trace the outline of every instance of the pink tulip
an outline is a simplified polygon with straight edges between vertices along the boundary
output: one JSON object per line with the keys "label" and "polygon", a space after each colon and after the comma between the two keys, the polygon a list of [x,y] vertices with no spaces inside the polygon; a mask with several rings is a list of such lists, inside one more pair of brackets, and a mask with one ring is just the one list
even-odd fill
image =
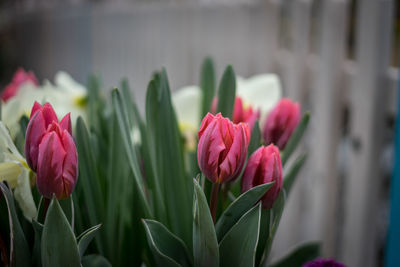
{"label": "pink tulip", "polygon": [[33,72],[31,71],[26,72],[23,68],[19,68],[15,73],[12,80],[6,87],[2,93],[1,95],[1,99],[5,102],[17,94],[20,87],[22,85],[25,83],[31,83],[34,85],[39,85],[39,84]]}
{"label": "pink tulip", "polygon": [[[248,106],[244,105],[242,100],[240,97],[236,97],[235,100],[233,114],[232,119],[233,117],[233,123],[237,124],[241,122],[248,123],[250,127],[250,129],[252,129],[257,119],[259,119],[260,115],[260,111],[258,110],[253,110],[253,109],[250,105]],[[211,109],[211,113],[215,114],[216,113],[218,101],[216,97],[213,100]]]}
{"label": "pink tulip", "polygon": [[37,173],[37,184],[38,190],[45,198],[51,198],[53,192],[58,199],[66,198],[71,194],[76,184],[78,172],[78,166],[76,146],[72,137],[72,129],[71,125],[70,114],[67,114],[59,123],[55,113],[51,105],[47,102],[42,106],[35,101],[31,114],[26,133],[25,148],[25,153],[27,162],[31,169]]}
{"label": "pink tulip", "polygon": [[272,111],[268,115],[265,123],[264,130],[264,140],[267,145],[272,143],[276,145],[283,150],[287,143],[293,132],[297,126],[300,120],[300,106],[298,102],[293,102],[289,99],[283,97],[278,103]]}
{"label": "pink tulip", "polygon": [[277,147],[271,144],[267,147],[263,146],[259,148],[250,156],[248,160],[247,165],[243,174],[242,183],[242,192],[245,192],[254,187],[263,184],[271,182],[276,182],[267,192],[262,198],[262,205],[264,209],[270,209],[278,196],[281,190],[282,186],[282,168],[279,150]]}
{"label": "pink tulip", "polygon": [[37,172],[37,187],[39,192],[46,198],[51,198],[53,194],[59,199],[63,199],[71,195],[76,185],[78,174],[78,162],[76,146],[70,133],[59,124],[57,122],[53,122],[48,128],[39,145]]}
{"label": "pink tulip", "polygon": [[209,113],[204,118],[201,124],[198,134],[199,140],[197,157],[200,169],[205,175],[209,179],[214,183],[220,183],[230,181],[237,177],[240,173],[246,160],[247,150],[250,139],[250,131],[247,123],[234,124],[229,119],[225,118],[219,113],[215,116]]}

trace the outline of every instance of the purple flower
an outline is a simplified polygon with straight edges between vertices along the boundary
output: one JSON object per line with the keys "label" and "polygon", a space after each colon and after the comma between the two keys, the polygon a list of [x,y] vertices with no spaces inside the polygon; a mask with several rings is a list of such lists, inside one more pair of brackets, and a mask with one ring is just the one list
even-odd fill
{"label": "purple flower", "polygon": [[305,263],[305,264],[302,265],[302,267],[347,267],[343,264],[335,261],[336,260],[330,259],[323,259],[319,258],[321,259],[316,259]]}

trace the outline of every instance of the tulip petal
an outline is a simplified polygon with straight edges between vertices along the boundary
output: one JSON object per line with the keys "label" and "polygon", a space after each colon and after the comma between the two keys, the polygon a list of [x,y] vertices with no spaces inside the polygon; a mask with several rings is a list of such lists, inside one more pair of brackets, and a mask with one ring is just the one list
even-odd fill
{"label": "tulip petal", "polygon": [[35,172],[37,168],[38,148],[40,143],[46,131],[46,127],[42,112],[36,112],[29,122],[27,127],[25,139],[25,154],[27,162],[30,168]]}
{"label": "tulip petal", "polygon": [[70,117],[70,113],[66,114],[59,124],[62,131],[63,130],[67,130],[69,134],[73,135],[72,134],[72,126]]}
{"label": "tulip petal", "polygon": [[254,184],[253,176],[254,178],[255,176],[261,161],[263,154],[263,148],[265,147],[260,147],[249,157],[245,170],[243,174],[241,185],[242,189],[242,192],[246,192],[258,184]]}
{"label": "tulip petal", "polygon": [[43,106],[43,110],[42,111],[45,122],[46,127],[52,123],[53,121],[58,122],[58,119],[56,114],[53,108],[50,103],[46,102]]}
{"label": "tulip petal", "polygon": [[35,101],[31,111],[30,118],[31,119],[36,113],[37,112],[42,110],[44,108],[36,101]]}
{"label": "tulip petal", "polygon": [[220,174],[219,179],[222,181],[229,181],[237,177],[241,171],[243,167],[246,158],[246,154],[248,145],[244,124],[239,124],[241,125],[236,125],[235,133],[232,144],[229,151],[226,156],[222,162],[219,166],[220,170]]}
{"label": "tulip petal", "polygon": [[64,149],[60,139],[56,133],[57,132],[50,132],[45,135],[42,140],[39,146],[38,160],[37,177],[37,186],[38,190],[43,196],[47,198],[51,198],[53,193],[55,194],[57,198],[63,195],[64,191],[64,185],[62,177],[63,173],[63,163],[66,157],[66,153]]}
{"label": "tulip petal", "polygon": [[76,184],[78,175],[78,157],[77,153],[76,146],[72,137],[67,130],[64,130],[62,137],[62,142],[64,146],[65,152],[66,150],[66,155],[63,166],[62,178],[64,186],[64,189],[62,198],[67,197],[72,194]]}
{"label": "tulip petal", "polygon": [[218,161],[220,153],[226,148],[223,142],[222,137],[218,135],[219,131],[214,131],[217,127],[217,121],[213,120],[208,126],[202,134],[202,138],[199,139],[198,150],[198,161],[200,169],[202,170],[206,177],[215,182],[217,181],[218,177]]}

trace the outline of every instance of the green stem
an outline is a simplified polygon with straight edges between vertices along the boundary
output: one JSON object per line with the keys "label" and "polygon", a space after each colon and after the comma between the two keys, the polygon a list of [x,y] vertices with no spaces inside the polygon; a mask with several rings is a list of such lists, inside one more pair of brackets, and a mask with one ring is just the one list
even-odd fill
{"label": "green stem", "polygon": [[210,203],[210,210],[214,224],[216,223],[216,213],[218,200],[218,196],[220,187],[220,184],[218,183],[213,183],[212,188]]}
{"label": "green stem", "polygon": [[48,208],[50,204],[51,199],[49,199],[45,197],[43,197],[43,225],[45,222],[46,216]]}

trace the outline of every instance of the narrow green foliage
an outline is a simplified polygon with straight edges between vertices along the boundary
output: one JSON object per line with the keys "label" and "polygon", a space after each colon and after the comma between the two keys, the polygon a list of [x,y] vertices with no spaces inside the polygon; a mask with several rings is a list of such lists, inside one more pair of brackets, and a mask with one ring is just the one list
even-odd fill
{"label": "narrow green foliage", "polygon": [[263,266],[260,263],[262,259],[264,252],[266,246],[270,235],[270,226],[272,213],[270,209],[263,209],[261,212],[260,232],[259,236],[259,240],[257,245],[255,262],[255,266]]}
{"label": "narrow green foliage", "polygon": [[188,251],[183,241],[169,231],[165,226],[158,222],[153,220],[142,220],[144,227],[145,227],[148,243],[150,247],[157,262],[157,266],[164,266],[168,265],[173,262],[175,267],[175,264],[182,266],[192,266],[191,260],[189,256]]}
{"label": "narrow green foliage", "polygon": [[59,266],[61,267],[80,266],[80,258],[75,236],[70,225],[57,200],[54,197],[49,206],[44,224],[41,243],[42,262],[43,266]]}
{"label": "narrow green foliage", "polygon": [[[99,175],[92,148],[88,132],[82,118],[79,117],[77,121],[76,134],[76,140],[78,153],[80,176],[78,183],[81,183],[82,194],[84,198],[87,209],[90,224],[93,225],[99,224],[104,216],[104,199],[99,181]],[[96,240],[96,245],[99,251],[103,254],[103,245],[100,235]]]}
{"label": "narrow green foliage", "polygon": [[296,159],[296,160],[291,167],[289,171],[285,176],[284,179],[283,187],[288,195],[289,195],[291,188],[297,176],[305,162],[307,158],[308,157],[304,154],[300,156]]}
{"label": "narrow green foliage", "polygon": [[218,93],[218,99],[217,112],[221,112],[222,116],[227,117],[232,119],[236,90],[236,77],[233,68],[229,65],[225,70],[221,80],[220,83]]}
{"label": "narrow green foliage", "polygon": [[254,266],[255,262],[255,255],[257,246],[260,227],[261,209],[261,202],[242,216],[239,220],[224,237],[220,243],[219,247],[220,251],[221,262],[220,266],[225,267],[236,266],[241,267]]}
{"label": "narrow green foliage", "polygon": [[210,58],[205,58],[202,65],[201,71],[201,75],[200,84],[202,91],[202,99],[201,120],[209,111],[210,113],[213,98],[215,94],[215,70],[213,60]]}
{"label": "narrow green foliage", "polygon": [[100,96],[100,91],[101,83],[99,77],[93,74],[89,76],[88,87],[87,85],[88,93],[88,119],[90,123],[90,128],[95,130],[96,132],[100,131],[101,127],[101,118],[99,115],[102,109],[103,105],[103,100]]}
{"label": "narrow green foliage", "polygon": [[133,146],[130,134],[130,130],[128,119],[127,111],[120,94],[118,90],[114,89],[112,92],[112,100],[114,108],[117,118],[122,137],[126,151],[125,151],[128,158],[128,162],[132,171],[134,178],[135,183],[138,189],[141,204],[143,205],[143,209],[147,217],[152,217],[151,213],[144,191],[144,183],[142,175],[139,164],[139,159],[137,158],[137,154]]}
{"label": "narrow green foliage", "polygon": [[100,228],[101,226],[101,224],[99,224],[88,229],[79,235],[77,239],[78,241],[78,245],[80,257],[84,257],[83,256],[89,244],[92,240]]}
{"label": "narrow green foliage", "polygon": [[82,258],[82,262],[81,262],[83,267],[110,267],[112,266],[108,261],[107,259],[100,255],[96,255],[92,254],[93,255],[88,255]]}
{"label": "narrow green foliage", "polygon": [[286,197],[286,194],[284,190],[282,190],[279,195],[274,204],[271,211],[271,217],[272,217],[270,222],[269,235],[265,245],[264,252],[261,258],[261,262],[260,265],[262,266],[268,257],[276,232],[278,228],[283,211]]}
{"label": "narrow green foliage", "polygon": [[34,266],[42,266],[41,259],[41,238],[43,230],[43,224],[41,224],[35,220],[33,218],[32,222],[32,226],[34,231],[34,242],[32,252],[32,262]]}
{"label": "narrow green foliage", "polygon": [[171,231],[182,239],[191,249],[192,237],[191,239],[192,228],[191,224],[192,202],[192,186],[189,186],[190,180],[186,175],[180,134],[176,117],[171,101],[170,90],[166,73],[164,69],[161,73],[155,75],[148,88],[146,99],[146,115],[148,139],[154,171],[158,185],[162,191],[162,200],[164,200],[167,220],[156,218],[161,222],[167,226]]}
{"label": "narrow green foliage", "polygon": [[257,203],[260,199],[272,186],[274,182],[268,183],[257,186],[240,195],[237,199],[235,199],[227,209],[223,212],[216,225],[216,229],[218,241],[221,241],[226,234],[239,219],[251,208]]}
{"label": "narrow green foliage", "polygon": [[259,121],[257,120],[252,129],[251,134],[250,142],[248,148],[248,154],[247,152],[248,157],[250,157],[252,153],[258,149],[261,145],[261,132],[259,124]]}
{"label": "narrow green foliage", "polygon": [[288,266],[295,267],[299,267],[303,266],[303,264],[316,258],[320,256],[321,254],[320,249],[321,251],[320,244],[317,242],[310,242],[301,245],[294,249],[294,250],[290,252],[284,257],[277,262],[269,266],[272,267],[284,267]]}
{"label": "narrow green foliage", "polygon": [[308,125],[310,117],[310,113],[306,112],[303,116],[299,124],[291,136],[282,153],[281,156],[282,165],[286,165],[285,164],[291,155],[295,150],[301,139]]}
{"label": "narrow green foliage", "polygon": [[194,203],[193,212],[194,216],[193,221],[193,247],[194,267],[219,267],[219,252],[216,234],[213,222],[207,201],[203,191],[197,181],[195,179],[193,180],[194,186]]}
{"label": "narrow green foliage", "polygon": [[9,260],[10,266],[23,267],[30,266],[30,259],[31,259],[29,247],[26,240],[25,236],[18,218],[16,210],[13,196],[11,190],[2,182],[0,182],[0,189],[2,193],[2,197],[4,197],[6,201],[8,210],[8,214],[10,234],[10,240],[11,252]]}

